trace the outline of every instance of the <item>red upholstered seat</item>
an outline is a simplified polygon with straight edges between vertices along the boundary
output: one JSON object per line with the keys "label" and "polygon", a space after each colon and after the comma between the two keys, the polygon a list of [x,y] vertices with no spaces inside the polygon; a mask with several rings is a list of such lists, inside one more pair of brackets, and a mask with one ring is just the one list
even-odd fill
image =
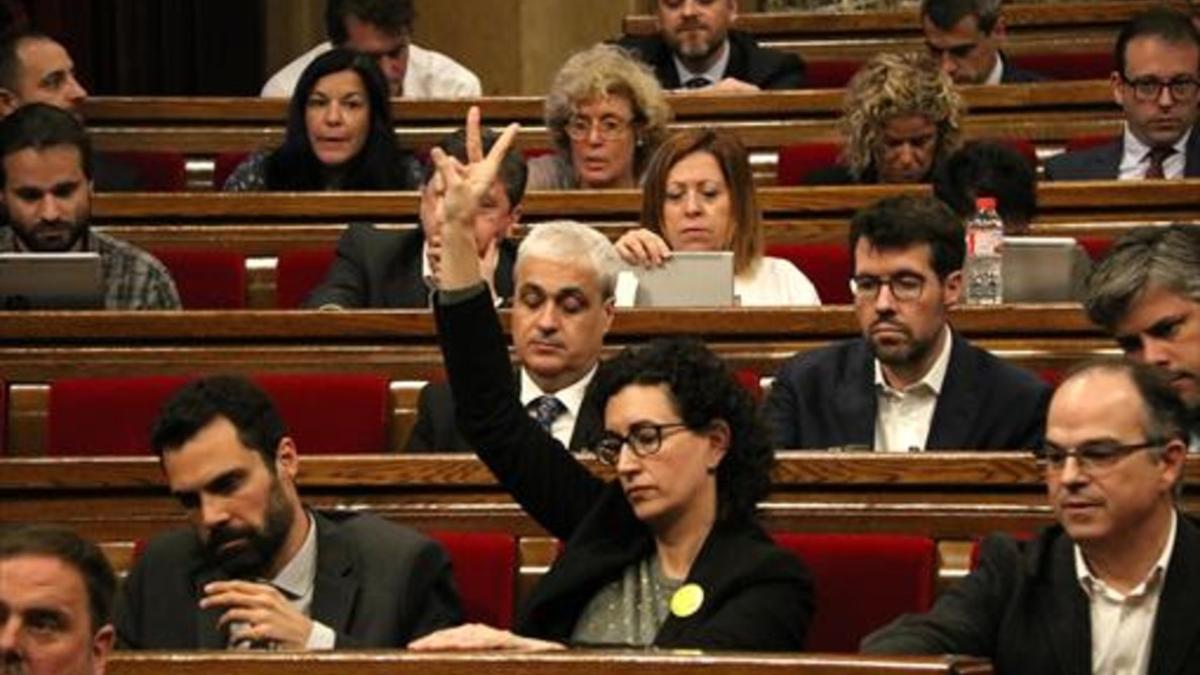
{"label": "red upholstered seat", "polygon": [[848,246],[844,244],[822,243],[808,243],[804,244],[772,244],[767,246],[766,255],[787,259],[797,266],[812,282],[816,288],[823,304],[847,304],[853,302],[849,287],[849,279],[851,272],[851,262]]}
{"label": "red upholstered seat", "polygon": [[278,257],[276,273],[276,306],[281,309],[292,309],[299,308],[315,288],[321,284],[333,263],[336,254],[334,249],[324,248],[320,249],[305,249],[283,252]]}
{"label": "red upholstered seat", "polygon": [[808,175],[815,171],[834,166],[842,147],[839,142],[808,142],[784,146],[779,151],[777,169],[777,184],[781,186],[791,186],[802,185]]}
{"label": "red upholstered seat", "polygon": [[739,383],[751,396],[756,403],[761,403],[763,397],[763,393],[760,374],[754,368],[742,368],[735,371],[734,374]]}
{"label": "red upholstered seat", "polygon": [[157,249],[152,252],[168,269],[175,283],[185,309],[244,309],[246,302],[246,269],[244,256],[237,252],[212,249]]}
{"label": "red upholstered seat", "polygon": [[501,628],[511,628],[514,612],[517,565],[517,547],[515,537],[509,533],[436,531],[427,533],[445,548],[452,562],[454,580],[461,598],[466,622],[478,622]]}
{"label": "red upholstered seat", "polygon": [[1015,54],[1010,57],[1015,66],[1042,74],[1054,80],[1077,80],[1108,79],[1115,68],[1114,58],[1111,50],[1099,52],[1053,52],[1022,54]]}
{"label": "red upholstered seat", "polygon": [[812,89],[840,89],[846,86],[855,73],[860,69],[864,62],[862,59],[814,59],[806,62],[805,87]]}
{"label": "red upholstered seat", "polygon": [[1036,171],[1039,162],[1034,144],[1029,139],[1016,137],[995,138],[996,142],[1007,146],[1021,155],[1026,160],[1030,167]]}
{"label": "red upholstered seat", "polygon": [[222,190],[227,179],[233,172],[249,155],[249,153],[241,152],[230,152],[217,154],[214,160],[213,185],[214,189],[218,191]]}
{"label": "red upholstered seat", "polygon": [[106,158],[130,168],[136,175],[136,181],[142,191],[153,192],[174,192],[187,190],[186,163],[183,153],[172,152],[129,152],[104,153]]}
{"label": "red upholstered seat", "polygon": [[854,652],[863,637],[903,613],[926,611],[933,602],[937,553],[931,538],[906,535],[777,533],[773,536],[778,544],[801,557],[812,572],[816,589],[816,614],[807,641],[806,650],[818,652]]}
{"label": "red upholstered seat", "polygon": [[1113,237],[1100,235],[1077,237],[1077,241],[1084,249],[1093,263],[1097,263],[1107,256],[1115,241]]}
{"label": "red upholstered seat", "polygon": [[1065,144],[1065,150],[1068,152],[1083,150],[1105,144],[1113,141],[1116,138],[1110,134],[1088,134],[1071,137]]}
{"label": "red upholstered seat", "polygon": [[[145,454],[151,452],[149,438],[151,427],[164,402],[190,378],[186,376],[148,376],[131,378],[71,378],[51,382],[48,410],[47,454],[55,456]],[[302,454],[388,452],[389,402],[388,382],[385,378],[367,375],[263,375],[253,378],[272,397]]]}

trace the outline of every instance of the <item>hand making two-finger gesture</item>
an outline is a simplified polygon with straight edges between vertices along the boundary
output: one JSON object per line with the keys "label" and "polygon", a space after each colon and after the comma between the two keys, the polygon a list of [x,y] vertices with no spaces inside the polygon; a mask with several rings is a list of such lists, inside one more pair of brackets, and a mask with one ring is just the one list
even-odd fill
{"label": "hand making two-finger gesture", "polygon": [[433,187],[439,199],[439,219],[442,224],[442,256],[437,285],[443,290],[462,289],[479,283],[482,278],[474,235],[472,220],[486,194],[495,180],[502,161],[514,141],[519,125],[511,123],[484,157],[479,108],[472,106],[468,113],[466,130],[468,163],[464,165],[438,148],[432,149],[431,158],[436,168]]}

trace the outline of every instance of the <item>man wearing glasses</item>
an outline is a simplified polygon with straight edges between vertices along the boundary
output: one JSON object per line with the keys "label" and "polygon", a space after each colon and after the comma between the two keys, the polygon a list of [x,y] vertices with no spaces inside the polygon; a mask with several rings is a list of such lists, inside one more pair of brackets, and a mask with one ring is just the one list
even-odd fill
{"label": "man wearing glasses", "polygon": [[766,402],[766,418],[775,448],[838,448],[901,452],[935,449],[1026,449],[1041,446],[1048,387],[1033,375],[971,345],[949,327],[948,314],[962,294],[965,247],[962,221],[947,207],[931,197],[904,196],[885,199],[857,213],[851,223],[849,244],[853,254],[852,286],[856,313],[863,336],[794,356],[779,369]]}
{"label": "man wearing glasses", "polygon": [[1113,334],[1122,351],[1130,358],[1159,368],[1184,401],[1191,414],[1191,450],[1200,450],[1200,436],[1196,430],[1200,409],[1200,245],[1200,226],[1178,224],[1165,227],[1150,227],[1137,229],[1119,238],[1108,255],[1091,274],[1085,306],[1090,319]]}
{"label": "man wearing glasses", "polygon": [[1107,144],[1050,158],[1045,165],[1046,178],[1051,180],[1144,179],[1171,179],[1200,177],[1200,133],[1196,132],[1200,85],[1200,33],[1187,14],[1158,6],[1137,16],[1124,26],[1116,42],[1115,57],[1117,68],[1111,78],[1114,99],[1124,110],[1125,128],[1122,137]]}
{"label": "man wearing glasses", "polygon": [[1191,673],[1200,659],[1200,537],[1195,521],[1176,513],[1175,493],[1186,459],[1186,410],[1177,393],[1156,370],[1127,360],[1087,364],[1064,380],[1050,403],[1045,444],[1036,454],[1057,522],[1025,544],[1003,534],[984,539],[977,569],[941,597],[929,614],[905,616],[863,640],[863,650],[872,653],[955,653],[991,658],[997,673]]}
{"label": "man wearing glasses", "polygon": [[1001,53],[1000,48],[1006,38],[1006,25],[1001,10],[1001,0],[924,0],[921,5],[921,22],[927,48],[940,67],[958,84],[988,84],[1023,83],[1044,80],[1043,75],[1014,67]]}

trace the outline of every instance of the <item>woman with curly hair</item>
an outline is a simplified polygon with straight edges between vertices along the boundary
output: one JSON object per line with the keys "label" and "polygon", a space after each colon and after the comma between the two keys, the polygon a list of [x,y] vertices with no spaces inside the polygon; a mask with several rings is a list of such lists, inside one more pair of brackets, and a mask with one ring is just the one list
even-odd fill
{"label": "woman with curly hair", "polygon": [[[694,339],[667,339],[625,352],[600,367],[594,385],[603,410],[604,431],[592,446],[598,459],[612,468],[615,478],[597,476],[573,456],[519,403],[503,330],[482,279],[470,237],[470,214],[494,175],[503,149],[513,136],[512,127],[486,158],[462,168],[435,151],[441,185],[446,189],[447,234],[436,314],[440,343],[463,434],[514,499],[552,535],[565,542],[565,549],[519,611],[515,634],[475,624],[445,630],[408,645],[413,649],[548,649],[568,644],[679,647],[710,649],[789,651],[801,649],[814,610],[811,579],[799,560],[773,543],[758,523],[755,504],[767,494],[773,456],[749,396],[720,359]],[[569,322],[577,299],[569,274],[563,291],[547,295],[538,308],[548,322]],[[531,280],[527,285],[538,293],[549,293]]]}
{"label": "woman with curly hair", "polygon": [[334,49],[319,56],[303,72],[290,103],[286,136],[282,145],[273,151],[253,154],[238,166],[223,185],[226,191],[414,190],[420,185],[420,166],[412,154],[399,148],[392,123],[386,83],[373,58],[344,49]]}
{"label": "woman with curly hair", "polygon": [[927,55],[882,53],[869,60],[852,78],[845,97],[840,127],[844,143],[839,165],[811,173],[804,182],[811,184],[860,184],[929,182],[935,169],[957,149],[961,141],[961,118],[964,112],[964,105],[952,82]]}
{"label": "woman with curly hair", "polygon": [[616,243],[616,250],[627,263],[649,267],[666,264],[673,251],[732,251],[734,255],[734,293],[741,306],[774,306],[821,305],[815,285],[794,265],[785,259],[764,256],[764,234],[748,154],[744,146],[733,132],[714,128],[697,128],[678,131],[663,142],[651,160],[644,181],[641,228],[628,231]]}
{"label": "woman with curly hair", "polygon": [[570,57],[557,74],[545,104],[545,123],[556,148],[555,154],[535,158],[529,162],[530,190],[636,188],[646,162],[665,134],[671,111],[660,85],[651,71],[624,50],[608,44],[599,44]]}

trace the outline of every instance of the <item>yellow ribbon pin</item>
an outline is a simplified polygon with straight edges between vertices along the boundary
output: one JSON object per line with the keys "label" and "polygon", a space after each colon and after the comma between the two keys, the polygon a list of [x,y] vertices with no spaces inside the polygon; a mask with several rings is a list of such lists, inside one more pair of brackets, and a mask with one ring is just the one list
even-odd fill
{"label": "yellow ribbon pin", "polygon": [[704,591],[700,586],[694,583],[689,583],[679,588],[673,595],[670,602],[670,610],[673,615],[680,618],[685,618],[691,616],[702,606],[704,599]]}

